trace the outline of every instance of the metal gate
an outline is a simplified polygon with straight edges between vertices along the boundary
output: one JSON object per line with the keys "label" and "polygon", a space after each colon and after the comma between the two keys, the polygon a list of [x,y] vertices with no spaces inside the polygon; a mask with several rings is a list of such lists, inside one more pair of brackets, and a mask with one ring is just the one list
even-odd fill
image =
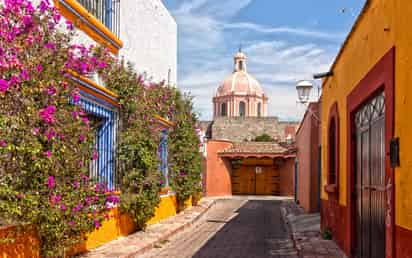
{"label": "metal gate", "polygon": [[359,258],[381,258],[385,257],[385,97],[383,92],[362,106],[355,116],[356,134],[356,175],[355,179],[356,197],[356,256]]}

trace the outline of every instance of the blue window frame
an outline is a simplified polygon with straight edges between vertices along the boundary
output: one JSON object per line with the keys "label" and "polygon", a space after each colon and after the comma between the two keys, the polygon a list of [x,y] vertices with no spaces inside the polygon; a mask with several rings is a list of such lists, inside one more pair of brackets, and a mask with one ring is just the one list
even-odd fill
{"label": "blue window frame", "polygon": [[94,120],[98,121],[98,125],[96,126],[95,139],[95,147],[99,155],[97,159],[91,165],[90,172],[90,176],[96,178],[101,183],[105,184],[109,190],[115,190],[116,188],[115,158],[116,138],[117,137],[116,132],[118,125],[118,114],[115,108],[109,103],[84,92],[81,92],[82,97],[79,102],[79,103],[87,114]]}
{"label": "blue window frame", "polygon": [[161,131],[160,136],[160,141],[158,149],[158,153],[160,161],[160,165],[159,168],[161,172],[164,179],[163,187],[167,187],[169,186],[168,169],[168,130],[166,129]]}

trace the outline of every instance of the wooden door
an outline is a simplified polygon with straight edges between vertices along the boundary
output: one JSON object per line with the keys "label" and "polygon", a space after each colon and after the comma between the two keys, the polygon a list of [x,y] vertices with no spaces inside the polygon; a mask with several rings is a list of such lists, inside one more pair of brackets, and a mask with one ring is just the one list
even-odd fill
{"label": "wooden door", "polygon": [[233,194],[238,194],[243,195],[248,194],[252,195],[255,194],[255,174],[254,167],[248,166],[242,166],[238,168],[233,170],[232,179],[232,190]]}
{"label": "wooden door", "polygon": [[385,257],[385,140],[385,100],[383,93],[366,103],[355,115],[356,135],[356,175],[355,179],[356,201],[356,256],[359,258],[381,258]]}
{"label": "wooden door", "polygon": [[275,170],[274,166],[264,166],[266,167],[262,167],[256,169],[256,194],[259,195],[275,195],[279,193],[279,175],[278,171]]}

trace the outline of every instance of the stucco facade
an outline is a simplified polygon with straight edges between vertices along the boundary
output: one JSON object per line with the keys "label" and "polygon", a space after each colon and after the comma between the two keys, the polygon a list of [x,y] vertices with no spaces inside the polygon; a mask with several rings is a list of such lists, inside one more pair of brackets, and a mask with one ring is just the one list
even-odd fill
{"label": "stucco facade", "polygon": [[137,71],[147,73],[147,77],[152,79],[158,82],[163,80],[167,83],[170,78],[170,85],[176,85],[177,81],[177,25],[174,19],[164,5],[161,0],[121,0],[120,17],[120,39],[125,43],[119,54],[134,64]]}
{"label": "stucco facade", "polygon": [[[344,250],[348,256],[353,255],[356,249],[356,228],[354,215],[356,210],[354,199],[355,173],[355,152],[353,116],[361,106],[380,92],[384,92],[385,100],[385,133],[384,138],[385,204],[384,209],[385,219],[384,230],[385,242],[385,251],[382,257],[412,257],[412,195],[410,191],[412,184],[412,178],[410,174],[410,166],[412,158],[408,149],[412,142],[412,121],[407,117],[412,107],[410,85],[412,81],[410,70],[412,66],[412,34],[408,32],[411,22],[412,2],[401,0],[386,1],[382,0],[368,0],[361,14],[341,50],[332,67],[333,76],[326,79],[323,84],[322,108],[321,121],[327,125],[332,117],[339,121],[337,141],[338,155],[337,187],[334,193],[328,192],[328,173],[322,173],[322,228],[331,228],[335,239]],[[322,126],[322,167],[328,169],[331,160],[328,156],[329,138],[328,126]],[[400,165],[392,168],[390,160],[390,141],[398,136],[400,140],[399,150]]]}
{"label": "stucco facade", "polygon": [[296,134],[296,144],[297,148],[295,173],[296,177],[296,200],[299,204],[307,212],[319,212],[320,202],[319,183],[320,179],[319,156],[319,145],[320,147],[319,135],[320,121],[318,121],[319,113],[319,103],[311,103],[308,108]]}

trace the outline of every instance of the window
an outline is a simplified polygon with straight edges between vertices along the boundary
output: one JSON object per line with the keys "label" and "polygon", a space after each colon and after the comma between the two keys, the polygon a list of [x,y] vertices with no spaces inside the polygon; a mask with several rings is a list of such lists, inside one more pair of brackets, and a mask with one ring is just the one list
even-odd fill
{"label": "window", "polygon": [[261,103],[258,103],[257,108],[257,116],[260,117],[261,117]]}
{"label": "window", "polygon": [[239,70],[241,71],[245,69],[242,67],[244,67],[243,62],[244,61],[239,61]]}
{"label": "window", "polygon": [[239,104],[239,116],[241,117],[245,117],[245,113],[246,107],[245,102],[241,101]]}
{"label": "window", "polygon": [[160,137],[160,141],[158,149],[158,153],[160,161],[160,165],[159,168],[162,174],[163,178],[163,182],[162,187],[167,187],[169,186],[168,169],[168,142],[167,144],[168,138],[168,131],[167,129],[162,131]]}
{"label": "window", "polygon": [[87,11],[100,21],[118,37],[119,37],[120,27],[120,0],[77,0]]}
{"label": "window", "polygon": [[101,101],[97,102],[87,98],[85,95],[80,99],[79,103],[87,114],[87,116],[90,120],[90,124],[95,133],[94,138],[94,143],[96,152],[93,154],[94,158],[90,165],[90,176],[95,179],[100,183],[104,184],[108,189],[113,190],[117,189],[118,178],[116,176],[116,169],[115,171],[116,159],[115,149],[117,136],[116,134],[118,126],[118,115],[116,111],[111,109],[108,103]]}
{"label": "window", "polygon": [[223,117],[227,116],[227,104],[226,103],[222,103],[221,106],[221,116]]}
{"label": "window", "polygon": [[328,150],[329,148],[329,164],[328,179],[328,183],[329,185],[336,184],[337,164],[337,144],[336,140],[337,136],[336,131],[336,123],[335,118],[333,118],[330,123],[329,127],[329,131],[328,135],[329,139],[328,138],[329,145]]}

